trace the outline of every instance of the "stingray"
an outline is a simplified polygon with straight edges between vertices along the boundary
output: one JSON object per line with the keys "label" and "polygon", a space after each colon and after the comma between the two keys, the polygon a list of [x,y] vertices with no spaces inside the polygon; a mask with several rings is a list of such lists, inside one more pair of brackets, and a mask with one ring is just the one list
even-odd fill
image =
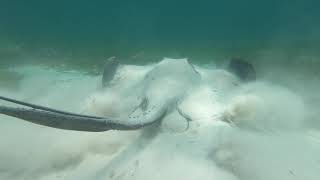
{"label": "stingray", "polygon": [[[118,118],[102,117],[91,116],[78,114],[57,110],[50,108],[32,104],[1,96],[0,99],[24,106],[31,107],[29,108],[17,108],[2,106],[0,108],[0,113],[11,116],[34,123],[55,128],[61,129],[83,131],[95,132],[111,130],[131,130],[138,129],[151,124],[162,118],[166,114],[169,105],[173,103],[172,99],[176,97],[164,99],[155,98],[157,102],[149,101],[152,97],[151,89],[160,81],[165,81],[167,77],[157,77],[160,71],[170,66],[170,64],[164,64],[165,65],[160,64],[146,74],[145,78],[143,80],[143,90],[142,94],[146,94],[141,103],[132,114],[122,119]],[[102,85],[105,89],[112,79],[116,71],[118,64],[114,59],[110,59],[106,64],[102,80]],[[192,68],[189,65],[181,70],[191,74],[183,80],[186,81],[179,84],[181,85],[190,83],[189,77],[193,78],[192,73],[195,73]],[[169,88],[163,87],[162,93],[169,93]],[[169,76],[173,75],[171,70],[171,74],[166,74]],[[186,66],[184,63],[180,65]],[[153,94],[159,96],[161,93],[159,94]]]}
{"label": "stingray", "polygon": [[[234,58],[226,69],[209,68],[205,68],[194,65],[187,59],[172,59],[166,58],[159,62],[139,68],[139,66],[125,65],[120,64],[116,58],[109,58],[105,65],[100,87],[99,92],[102,93],[110,91],[116,92],[119,97],[119,101],[113,103],[111,106],[120,106],[118,117],[113,114],[104,113],[100,116],[96,116],[73,113],[42,106],[29,103],[6,97],[0,96],[0,99],[6,101],[23,106],[23,107],[0,106],[0,113],[33,123],[59,129],[80,131],[97,132],[113,130],[136,130],[143,129],[141,135],[128,147],[112,160],[97,174],[95,179],[107,176],[111,178],[119,174],[120,169],[130,162],[134,166],[140,152],[144,149],[149,146],[161,130],[165,129],[177,133],[188,131],[191,123],[201,119],[207,120],[211,123],[218,119],[229,123],[223,116],[224,110],[221,105],[231,91],[238,88],[242,83],[246,83],[250,79],[254,79],[255,74],[254,70],[250,64],[244,61]],[[198,99],[198,93],[204,93],[208,95],[206,99]],[[129,71],[134,71],[137,76],[130,76]],[[103,110],[111,107],[100,107]],[[209,112],[204,115],[203,112]]]}
{"label": "stingray", "polygon": [[[146,72],[138,83],[134,85],[136,87],[138,96],[142,96],[140,104],[133,109],[132,112],[125,117],[102,117],[85,115],[67,112],[24,102],[6,97],[0,96],[0,99],[6,101],[25,106],[30,108],[21,108],[4,106],[0,106],[0,113],[33,123],[60,129],[81,131],[98,132],[112,130],[136,130],[153,124],[161,120],[169,113],[175,110],[188,121],[190,118],[181,111],[177,106],[189,92],[193,88],[202,82],[205,76],[209,76],[204,72],[200,73],[187,59],[165,59],[152,67],[148,72]],[[102,88],[106,89],[117,83],[115,77],[122,66],[116,58],[113,57],[108,59],[105,65],[102,80]],[[230,71],[239,72],[240,78],[247,79],[246,75],[254,73],[247,71],[252,67],[248,63],[238,60],[232,60],[229,67]],[[229,83],[237,84],[233,77],[232,80],[228,79]]]}

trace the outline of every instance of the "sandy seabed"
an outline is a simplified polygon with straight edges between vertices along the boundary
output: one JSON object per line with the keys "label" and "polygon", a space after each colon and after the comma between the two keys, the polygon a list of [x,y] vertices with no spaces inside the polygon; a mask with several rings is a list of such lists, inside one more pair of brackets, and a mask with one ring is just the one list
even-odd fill
{"label": "sandy seabed", "polygon": [[[137,131],[124,132],[112,131],[97,133],[80,132],[59,130],[32,124],[2,115],[0,117],[0,179],[7,180],[55,180],[59,179],[74,180],[88,179],[92,180],[113,179],[166,179],[170,180],[181,179],[189,180],[193,179],[246,180],[318,180],[320,176],[320,147],[319,114],[316,110],[318,106],[310,98],[317,89],[313,83],[300,80],[293,81],[290,75],[282,76],[282,81],[290,82],[293,87],[299,87],[299,90],[283,88],[275,83],[257,83],[247,86],[265,97],[271,108],[255,120],[257,129],[232,127],[221,124],[213,127],[202,127],[199,132],[182,133],[162,132],[153,141],[148,143],[144,150],[134,155],[130,162],[119,165],[118,171],[110,172],[110,162],[120,154],[126,151],[126,148],[138,139],[141,132]],[[24,66],[9,69],[9,71],[20,73],[23,77],[17,86],[9,87],[0,87],[0,95],[6,96],[34,103],[74,112],[82,112],[84,104],[89,96],[95,93],[100,83],[100,76],[95,76],[75,71],[64,72],[39,66]],[[301,91],[304,82],[307,95]],[[1,102],[0,104],[13,105],[8,103]]]}

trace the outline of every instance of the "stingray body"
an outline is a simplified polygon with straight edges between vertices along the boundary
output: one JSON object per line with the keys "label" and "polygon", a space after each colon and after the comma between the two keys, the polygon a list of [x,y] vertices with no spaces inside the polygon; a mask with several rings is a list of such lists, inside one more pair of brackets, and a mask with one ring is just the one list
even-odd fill
{"label": "stingray body", "polygon": [[[16,108],[1,106],[0,113],[15,117],[38,124],[63,129],[85,131],[104,131],[113,129],[116,130],[131,130],[138,129],[162,119],[167,114],[175,110],[177,104],[188,98],[192,91],[197,90],[198,87],[206,86],[215,93],[224,93],[229,89],[235,87],[238,83],[236,77],[226,71],[216,70],[212,72],[203,70],[202,72],[197,69],[185,59],[165,59],[155,65],[152,65],[148,71],[144,69],[140,73],[138,68],[133,69],[128,66],[124,66],[121,68],[116,67],[113,62],[111,65],[119,70],[109,73],[104,72],[103,81],[103,85],[112,84],[104,88],[106,92],[111,88],[118,98],[118,102],[111,106],[122,107],[126,107],[132,111],[125,114],[122,108],[120,117],[109,117],[107,113],[105,117],[88,116],[56,110],[19,101],[4,97],[0,99],[30,107],[33,109],[20,108]],[[136,71],[137,77],[126,77],[125,71]],[[138,102],[132,102],[133,97]],[[182,115],[181,111],[178,111],[180,115]],[[101,107],[107,109],[110,107]]]}
{"label": "stingray body", "polygon": [[[144,117],[153,112],[166,112],[161,119],[162,124],[166,125],[179,123],[178,119],[182,119],[184,126],[179,128],[185,129],[185,121],[190,121],[193,119],[202,119],[206,116],[209,118],[218,117],[223,108],[221,103],[228,94],[230,92],[238,87],[241,81],[234,75],[227,71],[213,68],[209,69],[197,67],[193,65],[186,59],[170,59],[166,58],[159,62],[159,63],[143,67],[128,65],[122,65],[117,67],[117,71],[112,78],[102,78],[105,79],[110,79],[110,82],[103,82],[110,85],[100,90],[97,94],[90,97],[87,103],[87,112],[93,112],[102,116],[110,116],[119,117],[123,116],[132,122],[139,122],[143,124]],[[200,94],[207,94],[205,105],[202,99],[198,99]]]}
{"label": "stingray body", "polygon": [[[186,59],[170,59],[166,58],[158,63],[142,67],[129,65],[121,65],[113,62],[107,63],[106,70],[110,70],[110,63],[112,67],[112,73],[104,72],[102,86],[97,93],[88,98],[84,112],[94,113],[95,116],[82,115],[56,110],[3,97],[1,99],[32,108],[19,108],[0,106],[0,113],[38,124],[61,129],[97,132],[111,130],[135,130],[143,128],[140,137],[125,150],[112,160],[95,175],[94,179],[137,179],[147,177],[143,172],[144,167],[152,164],[157,168],[164,167],[163,161],[157,161],[158,165],[152,163],[159,157],[163,157],[162,153],[182,151],[181,155],[172,158],[178,158],[176,162],[183,163],[185,156],[197,154],[199,162],[207,161],[208,151],[203,149],[211,149],[214,144],[212,138],[217,131],[210,131],[222,122],[226,109],[224,101],[228,98],[228,93],[239,87],[241,82],[239,78],[226,70],[200,68],[193,65]],[[210,173],[210,168],[216,168],[212,163],[202,170]],[[166,167],[168,171],[179,164],[173,164]],[[158,147],[163,144],[167,150],[151,148]],[[202,169],[193,178],[201,178]],[[193,146],[200,146],[196,148],[187,149]],[[198,162],[193,162],[196,168]],[[160,174],[154,174],[151,176],[160,176]],[[179,172],[192,171],[191,169]]]}
{"label": "stingray body", "polygon": [[[161,177],[165,179],[171,177],[162,177],[161,171],[167,172],[180,166],[179,164],[162,164],[171,161],[167,158],[172,157],[176,163],[183,163],[189,155],[198,157],[198,161],[192,162],[194,168],[205,168],[186,179],[201,178],[201,173],[208,174],[211,168],[217,168],[214,164],[210,163],[206,160],[208,156],[207,149],[212,149],[216,144],[213,139],[220,132],[215,130],[222,124],[223,114],[226,107],[224,101],[227,97],[229,93],[239,86],[240,80],[234,75],[224,70],[212,68],[209,69],[197,67],[189,63],[187,59],[165,59],[158,63],[141,69],[137,66],[120,66],[113,79],[106,84],[110,85],[88,99],[88,112],[98,110],[97,114],[104,116],[114,113],[113,116],[121,116],[121,114],[127,114],[133,121],[141,119],[142,115],[155,111],[166,112],[159,122],[143,129],[140,136],[125,150],[119,154],[97,173],[93,179],[137,179]],[[149,174],[143,171],[153,165],[155,169],[162,168],[155,174]],[[196,172],[194,169],[186,169],[175,173],[181,174],[181,177],[185,177],[188,171]],[[208,167],[203,167],[203,162],[207,163]],[[111,96],[116,97],[110,101]],[[181,152],[176,155],[175,152]]]}

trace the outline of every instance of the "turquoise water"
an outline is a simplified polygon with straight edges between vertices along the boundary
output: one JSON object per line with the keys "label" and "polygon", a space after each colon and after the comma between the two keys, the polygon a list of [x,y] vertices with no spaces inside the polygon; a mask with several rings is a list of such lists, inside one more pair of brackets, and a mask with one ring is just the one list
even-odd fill
{"label": "turquoise water", "polygon": [[231,0],[223,1],[211,1],[205,0],[200,2],[192,1],[141,1],[137,2],[129,1],[97,1],[93,2],[81,0],[77,1],[73,0],[68,2],[62,1],[30,1],[26,2],[12,1],[0,1],[0,51],[1,65],[6,65],[14,63],[40,63],[59,64],[63,63],[85,67],[97,65],[106,58],[112,56],[121,57],[122,61],[129,63],[142,63],[160,60],[163,56],[178,57],[188,57],[196,61],[207,62],[213,59],[227,59],[231,56],[240,56],[255,61],[258,52],[274,50],[280,51],[288,56],[294,56],[298,54],[311,55],[317,55],[319,51],[320,33],[320,25],[316,22],[320,17],[318,12],[319,2],[314,0],[298,1],[275,0],[267,1],[248,0],[244,1]]}
{"label": "turquoise water", "polygon": [[[283,71],[289,69],[296,74],[309,74],[309,78],[315,78],[319,76],[320,60],[319,61],[320,25],[317,21],[320,17],[318,10],[320,3],[314,0],[296,1],[275,0],[267,1],[248,0],[244,1],[231,0],[223,1],[211,1],[205,0],[200,2],[192,1],[141,1],[137,2],[129,1],[99,1],[91,2],[82,0],[78,1],[33,1],[23,2],[6,0],[0,2],[0,68],[4,69],[9,66],[26,65],[43,65],[53,68],[65,70],[75,69],[96,74],[101,73],[104,62],[109,57],[116,56],[122,64],[138,64],[142,65],[160,61],[163,57],[182,58],[186,57],[195,64],[225,64],[232,57],[241,57],[251,62],[258,70],[258,75],[263,76],[262,70],[268,67],[274,67]],[[1,79],[20,79],[19,75],[1,69]]]}

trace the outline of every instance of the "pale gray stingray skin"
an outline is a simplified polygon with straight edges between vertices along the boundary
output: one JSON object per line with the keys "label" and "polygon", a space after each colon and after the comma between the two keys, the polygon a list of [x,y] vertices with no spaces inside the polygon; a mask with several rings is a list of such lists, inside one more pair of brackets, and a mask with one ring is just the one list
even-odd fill
{"label": "pale gray stingray skin", "polygon": [[[200,76],[194,69],[190,63],[186,60],[177,60],[167,59],[162,61],[149,71],[137,86],[141,86],[140,96],[144,96],[143,100],[139,106],[126,118],[119,118],[101,117],[89,116],[55,110],[50,108],[39,106],[27,103],[4,97],[0,97],[0,99],[29,107],[33,109],[0,106],[0,113],[37,124],[60,129],[71,130],[97,132],[111,130],[135,130],[151,124],[162,119],[164,117],[168,110],[175,106],[176,102],[183,97],[184,93],[200,80]],[[118,68],[118,63],[113,59],[109,59],[104,71],[113,70],[112,72],[103,72],[103,86],[107,86],[117,71],[111,68]],[[171,81],[171,77],[179,76],[179,79]],[[184,91],[176,91],[177,88],[184,89]],[[162,84],[160,88],[159,84]]]}

